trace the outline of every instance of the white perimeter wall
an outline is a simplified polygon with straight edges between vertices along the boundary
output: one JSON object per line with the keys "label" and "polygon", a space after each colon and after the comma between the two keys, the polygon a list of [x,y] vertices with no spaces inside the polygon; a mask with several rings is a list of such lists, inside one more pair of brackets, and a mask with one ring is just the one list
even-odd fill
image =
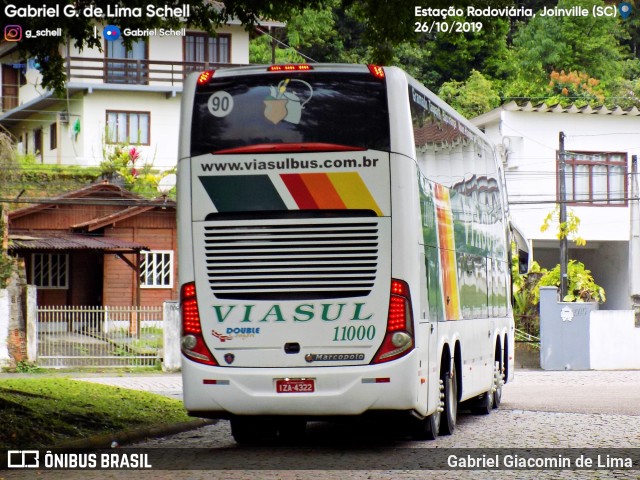
{"label": "white perimeter wall", "polygon": [[638,350],[640,346],[640,328],[635,327],[633,310],[626,311],[595,311],[591,313],[590,322],[590,368],[596,370],[619,369],[640,369],[640,355]]}

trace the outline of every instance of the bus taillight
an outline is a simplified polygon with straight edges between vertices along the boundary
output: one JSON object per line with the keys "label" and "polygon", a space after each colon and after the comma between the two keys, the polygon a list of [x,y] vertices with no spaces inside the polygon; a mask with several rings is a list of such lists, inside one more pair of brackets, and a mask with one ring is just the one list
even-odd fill
{"label": "bus taillight", "polygon": [[392,279],[391,285],[389,309],[388,313],[386,333],[382,345],[375,356],[372,362],[374,364],[382,363],[397,359],[405,355],[414,348],[414,342],[411,309],[411,298],[408,284],[401,280]]}
{"label": "bus taillight", "polygon": [[368,67],[371,74],[375,77],[381,80],[385,80],[385,73],[382,67],[380,66],[369,64]]}
{"label": "bus taillight", "polygon": [[190,359],[196,362],[216,366],[218,364],[206,345],[203,337],[197,302],[196,291],[194,281],[183,285],[181,289],[180,300],[182,319],[182,326],[181,349],[183,354]]}
{"label": "bus taillight", "polygon": [[287,64],[285,65],[272,65],[268,67],[267,71],[272,72],[280,72],[301,71],[308,71],[313,70],[313,66],[306,64]]}
{"label": "bus taillight", "polygon": [[204,85],[206,84],[213,78],[214,72],[213,70],[208,70],[203,72],[198,76],[197,83],[199,85]]}

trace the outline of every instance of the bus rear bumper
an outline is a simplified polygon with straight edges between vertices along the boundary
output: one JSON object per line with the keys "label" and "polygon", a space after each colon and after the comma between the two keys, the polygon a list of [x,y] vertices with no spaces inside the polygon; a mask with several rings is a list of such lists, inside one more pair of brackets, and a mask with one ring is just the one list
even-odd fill
{"label": "bus rear bumper", "polygon": [[[386,364],[342,367],[306,368],[265,368],[255,369],[202,366],[183,359],[191,364],[183,370],[184,405],[191,415],[212,418],[225,418],[235,415],[295,415],[312,417],[358,415],[371,411],[404,411],[419,410],[417,403],[420,380],[418,374],[415,352],[403,358]],[[299,392],[277,393],[276,382],[285,379],[302,379],[313,380],[313,392]]]}

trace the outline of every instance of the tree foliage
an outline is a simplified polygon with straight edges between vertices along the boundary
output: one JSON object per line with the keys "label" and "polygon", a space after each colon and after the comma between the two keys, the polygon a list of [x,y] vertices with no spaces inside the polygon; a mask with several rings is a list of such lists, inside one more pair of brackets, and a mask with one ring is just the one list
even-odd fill
{"label": "tree foliage", "polygon": [[[237,19],[251,31],[261,18],[287,22],[286,29],[279,29],[273,34],[284,44],[276,48],[276,62],[296,62],[303,61],[394,64],[402,67],[435,92],[442,87],[454,95],[458,107],[468,115],[474,115],[495,105],[495,93],[504,102],[513,99],[567,103],[620,105],[624,107],[640,106],[640,15],[635,8],[629,19],[593,15],[583,16],[481,17],[482,30],[473,32],[424,33],[415,31],[416,21],[428,23],[443,18],[415,17],[415,3],[408,0],[282,0],[275,2],[260,0],[230,0],[223,2],[203,2],[199,0],[74,0],[77,10],[91,5],[101,8],[116,4],[132,8],[145,8],[149,5],[176,7],[189,5],[190,15],[186,20],[187,27],[203,29],[213,34],[217,26],[231,19]],[[26,39],[16,44],[23,58],[35,58],[41,66],[44,86],[62,91],[65,83],[64,44],[71,44],[78,48],[102,48],[100,36],[94,37],[94,25],[104,23],[105,19],[80,16],[58,22],[64,37],[42,37]],[[184,26],[183,20],[175,17],[143,16],[108,19],[121,28],[151,28]],[[269,37],[255,34],[251,49],[251,61],[260,63],[272,62],[272,44]],[[464,12],[468,4],[477,8],[513,5],[506,0],[462,0],[454,5]],[[605,0],[557,0],[557,8],[583,7],[591,12],[594,6],[605,6]],[[556,0],[521,0],[518,5],[536,12],[543,7],[556,7]],[[41,17],[22,19],[23,29],[51,28],[51,19]],[[484,97],[478,88],[473,95],[465,95],[460,89],[476,86],[479,74],[492,85]],[[450,8],[449,0],[435,0],[428,3],[429,8]],[[48,0],[47,6],[67,5],[72,0]],[[449,21],[473,21],[479,18],[449,17]],[[0,0],[0,5],[15,4],[15,0]],[[136,37],[122,37],[127,45]]]}
{"label": "tree foliage", "polygon": [[581,237],[578,234],[580,223],[580,218],[576,216],[572,210],[567,210],[566,221],[564,222],[560,222],[560,207],[557,205],[554,210],[545,217],[543,224],[540,228],[541,232],[545,232],[550,228],[553,223],[557,223],[556,232],[556,239],[561,240],[565,239],[573,240],[578,246],[582,246],[586,245],[586,241]]}
{"label": "tree foliage", "polygon": [[[590,270],[586,269],[584,264],[575,260],[569,260],[567,268],[567,274],[568,280],[567,295],[561,300],[565,302],[596,302],[601,303],[606,300],[605,292],[603,288],[596,284]],[[559,287],[561,282],[560,275],[560,265],[556,265],[552,270],[546,271],[537,284],[538,293],[541,286],[554,286]]]}
{"label": "tree foliage", "polygon": [[[543,78],[553,71],[574,71],[585,72],[592,76],[606,81],[615,78],[621,74],[621,62],[623,55],[619,42],[623,32],[619,21],[613,17],[577,16],[566,16],[552,17],[538,15],[519,30],[514,39],[514,53],[520,66],[522,75],[531,79]],[[605,6],[603,0],[558,0],[558,9],[569,9],[575,6],[586,8],[590,13],[594,6]]]}
{"label": "tree foliage", "polygon": [[474,69],[466,82],[451,81],[444,83],[438,92],[439,96],[448,103],[465,116],[470,118],[474,117],[499,106],[501,100],[499,95],[493,88],[492,82],[486,78],[483,74]]}
{"label": "tree foliage", "polygon": [[[534,261],[529,271],[524,274],[518,273],[517,258],[512,265],[513,291],[513,300],[514,316],[517,328],[535,336],[539,336],[539,318],[540,286],[560,286],[560,264],[556,265],[553,269],[549,270],[540,267],[538,263]],[[567,267],[568,283],[567,294],[561,301],[568,302],[594,302],[603,303],[606,299],[605,290],[595,282],[590,270],[587,270],[584,264],[575,260],[570,260]]]}
{"label": "tree foliage", "polygon": [[[604,96],[613,97],[616,83],[621,77],[626,53],[620,42],[627,35],[619,19],[612,17],[596,17],[590,14],[586,16],[561,16],[553,17],[537,15],[526,24],[520,27],[514,36],[510,68],[512,72],[505,88],[506,96],[538,100],[545,100],[562,95],[568,100],[602,104]],[[560,93],[548,88],[550,76],[559,72],[572,72],[578,78],[595,79],[600,85],[598,94],[586,95],[584,89],[570,89],[571,82],[560,87]],[[594,6],[601,7],[605,6],[604,0],[559,0],[557,5],[558,9],[569,9],[573,7],[582,7],[591,12]],[[559,80],[551,78],[552,82]]]}
{"label": "tree foliage", "polygon": [[[108,22],[121,28],[144,29],[163,28],[176,28],[185,26],[202,29],[215,36],[215,28],[231,19],[238,19],[249,28],[257,24],[261,18],[286,20],[307,6],[320,6],[321,0],[282,0],[275,2],[266,2],[262,0],[227,0],[223,3],[198,0],[130,0],[117,2],[113,0],[77,0],[73,2],[77,11],[82,12],[84,8],[92,5],[105,11],[116,4],[130,8],[141,8],[144,13],[148,5],[163,6],[174,8],[189,6],[190,14],[188,18],[152,16],[110,18]],[[80,50],[87,48],[97,48],[102,50],[102,36],[94,37],[94,26],[106,23],[104,18],[81,15],[60,19],[55,26],[62,29],[62,37],[39,37],[25,38],[16,44],[23,58],[34,58],[40,65],[43,86],[62,93],[66,79],[64,65],[64,45],[71,44]],[[51,28],[52,20],[44,15],[20,19],[23,30],[38,30]],[[57,7],[61,11],[71,0],[52,0],[46,2],[46,7]],[[137,37],[131,36],[122,36],[125,45],[130,46]],[[2,11],[9,4],[16,4],[15,0],[0,0]]]}

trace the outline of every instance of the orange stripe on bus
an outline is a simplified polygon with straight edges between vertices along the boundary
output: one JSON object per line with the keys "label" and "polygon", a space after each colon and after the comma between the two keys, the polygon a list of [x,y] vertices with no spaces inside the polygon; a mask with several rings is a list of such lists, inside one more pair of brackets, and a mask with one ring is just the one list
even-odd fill
{"label": "orange stripe on bus", "polygon": [[453,222],[449,192],[446,187],[436,184],[435,187],[437,218],[438,222],[438,232],[444,300],[445,311],[447,320],[460,318],[460,306],[457,276],[457,266],[455,252],[455,244]]}
{"label": "orange stripe on bus", "polygon": [[309,192],[318,206],[319,209],[345,209],[346,207],[326,173],[313,174],[302,174],[301,176],[303,181]]}

